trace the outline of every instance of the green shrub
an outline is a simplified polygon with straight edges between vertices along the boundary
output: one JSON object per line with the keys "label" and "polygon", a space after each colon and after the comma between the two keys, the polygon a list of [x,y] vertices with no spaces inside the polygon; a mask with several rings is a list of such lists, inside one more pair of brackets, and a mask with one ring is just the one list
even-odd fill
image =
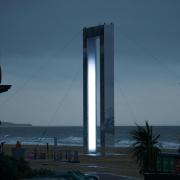
{"label": "green shrub", "polygon": [[161,135],[154,135],[153,132],[152,126],[149,126],[148,122],[146,120],[145,122],[145,126],[141,126],[137,125],[135,129],[131,132],[132,137],[135,142],[133,143],[132,148],[133,156],[135,157],[140,169],[141,174],[142,173],[145,172],[150,172],[155,170],[156,159],[158,155],[161,151],[159,147],[160,147],[158,140],[160,136]]}
{"label": "green shrub", "polygon": [[5,180],[18,180],[24,178],[30,178],[36,176],[36,177],[43,176],[47,176],[52,174],[53,173],[49,170],[44,169],[34,170],[29,167],[28,162],[23,159],[21,159],[17,160],[13,158],[14,157],[0,155],[0,179]]}

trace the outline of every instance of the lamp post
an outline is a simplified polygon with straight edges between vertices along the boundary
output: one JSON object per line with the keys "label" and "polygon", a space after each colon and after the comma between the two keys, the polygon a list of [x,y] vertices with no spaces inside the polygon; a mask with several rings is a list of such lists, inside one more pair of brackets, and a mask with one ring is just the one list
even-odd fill
{"label": "lamp post", "polygon": [[[8,91],[11,87],[11,85],[1,85],[2,76],[1,67],[0,65],[0,93],[2,93]],[[2,156],[3,152],[3,148],[4,142],[1,142],[0,147],[0,153]],[[1,125],[1,120],[0,122],[0,127]]]}

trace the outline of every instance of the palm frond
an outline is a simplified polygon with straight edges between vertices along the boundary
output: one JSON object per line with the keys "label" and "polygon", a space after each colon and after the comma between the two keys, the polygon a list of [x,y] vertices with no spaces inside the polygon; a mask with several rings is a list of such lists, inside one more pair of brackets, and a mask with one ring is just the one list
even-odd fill
{"label": "palm frond", "polygon": [[151,170],[154,168],[157,155],[160,153],[159,144],[158,140],[160,136],[161,135],[154,135],[152,126],[149,126],[148,121],[145,121],[145,126],[138,126],[140,125],[136,124],[136,129],[135,129],[131,131],[131,135],[134,141],[135,141],[132,145],[132,149],[133,155],[136,159],[136,161],[138,164],[141,170],[142,171],[147,170]]}

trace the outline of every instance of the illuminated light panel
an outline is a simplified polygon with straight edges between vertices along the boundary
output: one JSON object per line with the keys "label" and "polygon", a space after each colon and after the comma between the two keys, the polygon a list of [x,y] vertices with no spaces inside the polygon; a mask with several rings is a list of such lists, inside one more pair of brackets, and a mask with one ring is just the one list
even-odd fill
{"label": "illuminated light panel", "polygon": [[90,52],[90,54],[88,54],[88,149],[89,153],[96,153],[96,58],[94,54]]}

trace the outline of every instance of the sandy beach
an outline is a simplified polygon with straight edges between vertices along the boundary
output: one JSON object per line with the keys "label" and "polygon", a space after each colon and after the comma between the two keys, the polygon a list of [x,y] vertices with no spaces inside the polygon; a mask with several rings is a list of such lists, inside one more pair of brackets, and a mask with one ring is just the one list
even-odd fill
{"label": "sandy beach", "polygon": [[[38,158],[34,160],[31,155],[33,154],[35,146],[31,145],[22,145],[22,148],[25,148],[26,150],[25,158],[29,163],[32,168],[36,168],[37,169],[41,168],[48,169],[58,172],[64,172],[68,170],[78,170],[85,173],[99,173],[104,174],[102,173],[117,175],[132,177],[136,179],[142,179],[142,175],[139,174],[137,165],[132,157],[128,148],[112,148],[106,149],[108,153],[104,156],[96,155],[98,156],[84,155],[82,147],[63,146],[59,146],[57,150],[57,160],[53,160],[53,146],[49,146],[48,153],[46,147],[47,146],[38,146],[37,150],[37,154]],[[74,151],[78,152],[78,156],[79,162],[76,163],[72,162],[67,162],[65,159],[65,154],[67,151],[76,152]],[[4,149],[5,154],[11,155],[11,149],[15,146],[13,145],[6,145],[5,144]],[[61,161],[60,159],[59,161],[58,157],[60,152],[64,153]]]}

